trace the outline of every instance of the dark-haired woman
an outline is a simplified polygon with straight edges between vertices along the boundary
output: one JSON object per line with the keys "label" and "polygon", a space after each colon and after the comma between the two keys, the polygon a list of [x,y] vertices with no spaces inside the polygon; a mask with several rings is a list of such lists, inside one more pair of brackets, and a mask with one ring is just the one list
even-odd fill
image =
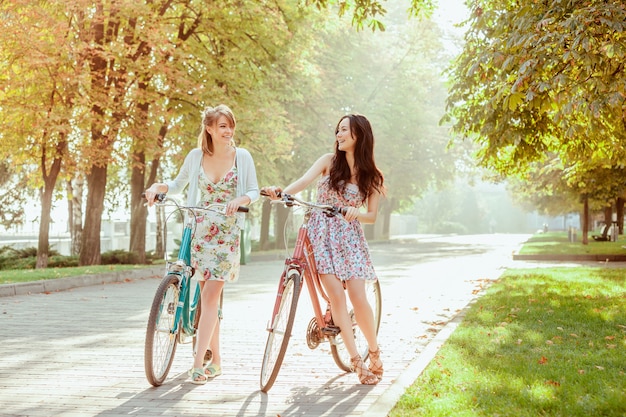
{"label": "dark-haired woman", "polygon": [[[342,216],[328,217],[320,211],[314,211],[309,221],[309,235],[314,251],[317,269],[330,300],[333,321],[340,329],[346,348],[350,354],[352,366],[362,384],[371,385],[377,384],[383,375],[383,366],[378,345],[372,309],[366,298],[365,281],[377,279],[370,256],[368,246],[361,225],[375,223],[380,197],[384,192],[383,175],[374,162],[374,137],[370,123],[363,115],[350,114],[340,119],[335,130],[335,152],[324,155],[317,160],[302,177],[283,189],[271,186],[263,188],[272,199],[278,199],[277,192],[295,195],[317,179],[317,202],[347,208],[346,214]],[[368,343],[370,363],[366,366],[357,350],[352,330],[352,322],[348,314],[344,284],[354,308],[357,321]],[[359,209],[365,207],[365,212]]]}

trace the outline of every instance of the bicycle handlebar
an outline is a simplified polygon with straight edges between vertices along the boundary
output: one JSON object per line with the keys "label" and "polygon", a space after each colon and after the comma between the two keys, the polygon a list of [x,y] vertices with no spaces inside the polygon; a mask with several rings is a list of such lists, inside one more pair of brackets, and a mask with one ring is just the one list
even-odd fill
{"label": "bicycle handlebar", "polygon": [[[167,194],[165,193],[159,193],[155,195],[155,202],[159,203],[163,203],[166,202],[167,198]],[[245,213],[249,212],[249,207],[243,206],[239,206],[237,210],[238,212],[242,212]],[[205,207],[192,207],[180,206],[177,204],[175,204],[181,208],[196,209],[208,209]],[[145,198],[145,193],[142,193],[142,197]],[[222,204],[220,203],[220,205],[224,205]]]}
{"label": "bicycle handlebar", "polygon": [[[309,202],[300,199],[292,195],[280,192],[276,192],[277,196],[282,200],[279,202],[289,207],[293,206],[294,204],[297,205],[319,210],[324,211],[326,215],[331,217],[340,214],[345,215],[347,212],[347,208]],[[269,196],[268,193],[262,190],[260,194],[263,196]]]}

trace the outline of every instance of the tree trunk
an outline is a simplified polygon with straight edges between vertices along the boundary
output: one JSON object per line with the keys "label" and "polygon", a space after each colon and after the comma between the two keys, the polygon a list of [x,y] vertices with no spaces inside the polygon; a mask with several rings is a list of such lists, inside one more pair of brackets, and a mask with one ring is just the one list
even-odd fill
{"label": "tree trunk", "polygon": [[69,231],[70,233],[71,245],[70,249],[71,255],[79,255],[82,241],[82,232],[83,228],[82,223],[82,207],[84,183],[82,174],[78,174],[73,180],[67,182]]}
{"label": "tree trunk", "polygon": [[380,236],[384,239],[389,240],[390,236],[390,228],[391,216],[393,209],[393,200],[389,201],[388,199],[384,198],[381,205],[383,217],[383,221],[382,236]]}
{"label": "tree trunk", "polygon": [[88,190],[85,220],[85,226],[82,237],[81,250],[79,260],[80,266],[89,265],[96,265],[101,263],[101,243],[100,238],[101,224],[106,186],[107,170],[107,165],[103,166],[92,166],[91,171],[87,177],[87,184]]}
{"label": "tree trunk", "polygon": [[167,233],[164,208],[162,207],[156,207],[156,235],[155,256],[162,259],[165,257]]}
{"label": "tree trunk", "polygon": [[271,211],[272,205],[270,199],[264,199],[262,206],[261,220],[260,237],[259,245],[261,250],[266,250],[270,249],[269,234],[270,223],[271,217]]}
{"label": "tree trunk", "polygon": [[[100,239],[101,223],[106,188],[108,163],[118,127],[115,123],[117,114],[114,110],[112,119],[108,118],[106,109],[111,109],[110,105],[120,99],[111,92],[111,86],[122,87],[120,83],[113,83],[113,79],[107,76],[107,67],[113,67],[113,62],[109,62],[105,54],[92,54],[89,58],[89,66],[91,81],[91,96],[93,100],[91,106],[91,122],[90,131],[91,139],[90,160],[92,164],[87,175],[87,196],[85,220],[79,259],[79,265],[95,265],[101,262],[101,243]],[[106,22],[112,22],[116,14],[115,10],[109,11],[109,19],[105,19],[105,12],[103,3],[96,3],[93,16],[87,37],[95,47],[100,48],[107,42],[106,37],[112,32],[105,32]]]}
{"label": "tree trunk", "polygon": [[624,200],[622,197],[618,197],[616,203],[616,213],[618,225],[618,232],[621,236],[622,235],[624,230]]}
{"label": "tree trunk", "polygon": [[49,255],[49,228],[51,220],[51,214],[52,202],[54,195],[54,191],[59,173],[61,172],[62,159],[67,147],[67,143],[62,134],[55,149],[55,157],[47,173],[45,141],[48,136],[44,133],[43,137],[41,166],[44,183],[44,187],[41,193],[41,212],[39,230],[37,258],[36,261],[36,268],[47,268]]}
{"label": "tree trunk", "polygon": [[130,236],[129,251],[136,254],[139,263],[146,264],[146,239],[147,207],[143,204],[144,200],[141,195],[145,189],[144,179],[145,163],[145,156],[144,152],[136,152],[132,154],[131,193],[131,199]]}
{"label": "tree trunk", "polygon": [[588,199],[585,195],[583,202],[583,221],[582,240],[582,244],[587,246],[588,242],[589,219],[589,212]]}
{"label": "tree trunk", "polygon": [[288,240],[290,236],[285,236],[285,226],[288,219],[291,209],[281,204],[276,204],[276,221],[275,225],[276,247],[278,249],[286,249],[289,244]]}
{"label": "tree trunk", "polygon": [[46,185],[41,193],[41,211],[39,228],[38,245],[36,264],[36,269],[47,268],[49,256],[49,229],[51,217],[51,211],[53,194]]}
{"label": "tree trunk", "polygon": [[[160,163],[158,156],[152,160],[150,172],[146,181],[145,176],[146,169],[145,158],[145,153],[142,151],[133,152],[132,159],[131,190],[131,208],[130,231],[130,240],[129,251],[136,253],[139,257],[139,263],[146,263],[146,231],[148,210],[144,204],[144,200],[142,194],[148,186],[155,182]],[[160,128],[157,144],[159,149],[163,149],[163,141],[169,129],[166,122]],[[163,253],[162,244],[157,243],[157,249],[161,245],[160,253]],[[147,108],[145,105],[142,111],[147,113]]]}
{"label": "tree trunk", "polygon": [[613,210],[612,205],[604,208],[604,221],[607,226],[610,226],[612,222],[612,218]]}

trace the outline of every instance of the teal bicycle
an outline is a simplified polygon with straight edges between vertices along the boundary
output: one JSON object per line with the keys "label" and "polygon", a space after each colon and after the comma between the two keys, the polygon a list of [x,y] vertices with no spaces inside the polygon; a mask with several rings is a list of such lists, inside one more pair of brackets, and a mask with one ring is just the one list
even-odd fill
{"label": "teal bicycle", "polygon": [[[225,204],[212,204],[205,207],[190,207],[181,205],[164,194],[158,194],[155,199],[156,207],[169,207],[173,208],[167,219],[176,213],[183,214],[186,219],[183,229],[177,260],[173,262],[168,261],[166,256],[166,271],[156,291],[151,307],[148,320],[145,339],[144,364],[146,377],[150,384],[156,387],[162,385],[166,378],[172,365],[178,343],[192,343],[195,347],[195,336],[201,312],[200,291],[200,285],[192,279],[195,271],[191,264],[191,244],[195,229],[197,216],[204,211],[212,211],[224,214]],[[211,358],[211,353],[208,349],[203,361],[208,362]],[[248,212],[248,207],[240,206],[238,212]],[[220,303],[220,311],[222,304],[222,297]]]}

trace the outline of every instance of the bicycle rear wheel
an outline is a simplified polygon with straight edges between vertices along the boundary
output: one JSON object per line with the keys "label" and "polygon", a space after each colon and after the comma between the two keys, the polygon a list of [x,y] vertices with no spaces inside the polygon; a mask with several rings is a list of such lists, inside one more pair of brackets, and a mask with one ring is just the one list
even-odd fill
{"label": "bicycle rear wheel", "polygon": [[[372,309],[376,334],[377,334],[380,326],[382,301],[379,281],[365,281],[365,289],[368,302]],[[331,352],[334,360],[339,368],[347,372],[352,372],[350,359],[350,355],[346,348],[340,332],[335,338],[334,343],[331,339]],[[348,312],[352,320],[352,329],[354,336],[357,350],[365,362],[369,354],[368,344],[366,339],[357,323],[353,308],[348,296],[347,299]]]}
{"label": "bicycle rear wheel", "polygon": [[172,364],[178,340],[178,335],[172,333],[177,305],[179,300],[179,276],[174,274],[166,274],[162,280],[154,297],[149,316],[146,333],[144,359],[145,374],[149,383],[155,386],[160,386],[166,378]]}
{"label": "bicycle rear wheel", "polygon": [[296,272],[292,272],[284,285],[283,293],[277,295],[277,301],[280,297],[280,304],[276,313],[272,320],[265,348],[262,365],[260,379],[260,387],[262,392],[267,392],[271,388],[275,381],[283,361],[291,334],[294,322],[298,299],[300,292],[302,283],[300,274]]}

